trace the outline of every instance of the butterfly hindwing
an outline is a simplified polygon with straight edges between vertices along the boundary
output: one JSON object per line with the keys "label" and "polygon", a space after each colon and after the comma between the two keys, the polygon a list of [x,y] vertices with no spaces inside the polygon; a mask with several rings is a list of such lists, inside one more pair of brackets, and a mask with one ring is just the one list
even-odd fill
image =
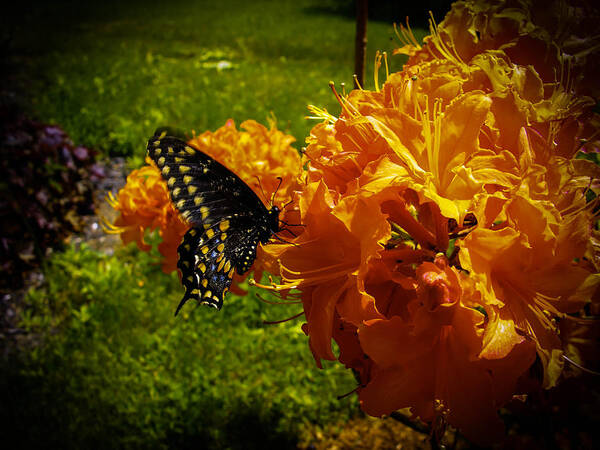
{"label": "butterfly hindwing", "polygon": [[177,266],[181,273],[181,281],[185,289],[184,296],[177,309],[176,314],[183,305],[190,299],[198,300],[200,293],[195,272],[194,263],[195,259],[194,255],[201,237],[201,232],[196,228],[191,228],[184,236],[181,243],[178,248],[178,261]]}
{"label": "butterfly hindwing", "polygon": [[252,265],[256,257],[256,250],[259,242],[266,243],[274,232],[278,231],[278,210],[275,206],[269,211],[252,190],[239,177],[215,160],[179,139],[162,135],[152,137],[148,143],[148,154],[156,164],[167,184],[172,201],[183,217],[191,226],[178,248],[178,268],[181,272],[185,292],[176,312],[190,299],[221,309],[224,295],[229,289],[235,271],[240,274],[245,273]]}
{"label": "butterfly hindwing", "polygon": [[231,221],[235,226],[236,219],[228,220],[227,219],[201,230],[199,227],[192,228],[186,233],[178,250],[179,259],[178,266],[182,274],[182,283],[185,288],[185,295],[178,307],[177,312],[190,298],[221,310],[224,295],[229,289],[235,270],[240,274],[245,273],[251,266],[256,256],[256,250],[259,240],[259,234],[255,232],[247,235],[243,233],[244,227],[231,227]]}

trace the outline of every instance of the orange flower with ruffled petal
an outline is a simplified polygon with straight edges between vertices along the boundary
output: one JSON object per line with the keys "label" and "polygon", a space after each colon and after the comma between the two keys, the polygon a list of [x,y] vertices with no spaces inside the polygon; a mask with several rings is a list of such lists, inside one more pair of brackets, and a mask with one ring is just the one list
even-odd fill
{"label": "orange flower with ruffled petal", "polygon": [[536,344],[544,369],[544,386],[549,387],[555,385],[562,369],[562,347],[558,332],[558,325],[553,318],[567,318],[566,314],[579,311],[590,299],[599,282],[598,275],[592,273],[582,259],[591,235],[591,213],[584,210],[562,219],[558,211],[544,202],[535,201],[521,196],[517,196],[510,200],[499,200],[493,210],[488,208],[487,227],[478,228],[468,235],[461,244],[460,258],[462,267],[472,272],[472,276],[480,285],[479,289],[484,295],[482,305],[488,313],[490,321],[488,340],[493,341],[497,329],[506,335],[506,325],[501,324],[502,320],[511,322],[510,327],[528,335]]}
{"label": "orange flower with ruffled petal", "polygon": [[190,140],[189,143],[221,163],[233,171],[252,188],[257,195],[266,203],[271,202],[271,197],[264,197],[276,192],[273,203],[279,205],[289,202],[296,187],[296,181],[302,170],[300,154],[290,145],[295,141],[294,137],[279,131],[273,121],[268,128],[253,120],[247,120],[242,123],[238,131],[233,120],[229,119],[226,124],[214,132],[206,131]]}
{"label": "orange flower with ruffled petal", "polygon": [[348,197],[336,204],[336,199],[331,196],[323,182],[308,184],[302,192],[299,204],[301,222],[305,231],[291,244],[268,244],[264,249],[266,257],[276,260],[281,282],[275,289],[282,290],[300,289],[308,326],[307,331],[310,337],[310,345],[318,365],[321,359],[335,360],[331,345],[335,312],[348,323],[360,324],[364,317],[374,318],[379,316],[374,307],[374,299],[365,292],[361,282],[360,272],[369,260],[375,257],[380,246],[389,236],[389,226],[375,201],[356,197]]}
{"label": "orange flower with ruffled petal", "polygon": [[[426,421],[432,421],[438,416],[442,416],[451,423],[460,428],[472,439],[481,443],[494,442],[502,437],[503,426],[497,414],[497,405],[507,402],[515,388],[517,380],[535,359],[535,349],[532,343],[520,338],[516,345],[500,362],[499,358],[483,359],[481,353],[484,343],[484,314],[465,306],[463,296],[474,291],[462,286],[470,281],[446,265],[443,258],[438,258],[436,263],[425,262],[416,269],[416,296],[408,303],[409,321],[395,315],[389,319],[365,321],[358,331],[361,346],[373,361],[372,378],[358,391],[362,409],[370,415],[380,416],[405,407],[413,407],[413,413]],[[503,389],[495,388],[502,383]]]}

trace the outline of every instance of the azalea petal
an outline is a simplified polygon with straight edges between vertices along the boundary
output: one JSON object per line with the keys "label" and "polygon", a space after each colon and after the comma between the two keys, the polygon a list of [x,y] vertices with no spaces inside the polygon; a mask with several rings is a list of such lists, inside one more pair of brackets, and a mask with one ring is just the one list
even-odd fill
{"label": "azalea petal", "polygon": [[375,305],[375,298],[366,293],[361,292],[355,282],[350,284],[343,296],[336,305],[336,309],[338,313],[343,320],[356,326],[362,325],[363,321],[384,317],[377,311]]}
{"label": "azalea petal", "polygon": [[441,126],[444,131],[441,137],[437,161],[430,161],[430,164],[436,164],[440,178],[437,182],[440,189],[440,194],[444,193],[451,180],[451,169],[462,165],[474,153],[480,148],[478,139],[481,127],[485,120],[492,103],[489,97],[480,93],[474,92],[463,95],[456,99],[445,111]]}
{"label": "azalea petal", "polygon": [[[314,288],[303,293],[303,297],[310,296],[310,302],[304,301],[305,307],[305,313],[308,326],[307,331],[309,338],[312,351],[316,361],[320,366],[320,359],[335,360],[336,358],[333,353],[331,343],[333,331],[333,321],[336,303],[346,288],[346,279],[340,278],[331,281],[325,284],[321,284]],[[305,306],[310,303],[309,309]]]}
{"label": "azalea petal", "polygon": [[431,391],[433,372],[423,364],[415,364],[410,370],[400,367],[393,367],[377,370],[368,385],[359,391],[359,400],[363,411],[369,415],[379,417],[405,407],[412,407],[423,420],[431,420],[433,416],[433,402],[429,400],[433,397]]}
{"label": "azalea petal", "polygon": [[419,165],[415,157],[409,150],[401,138],[388,126],[381,120],[375,117],[370,116],[365,118],[372,126],[375,131],[387,142],[391,149],[400,159],[406,166],[412,178],[425,180],[425,170],[421,167]]}
{"label": "azalea petal", "polygon": [[482,350],[479,354],[479,358],[492,359],[500,359],[506,357],[512,350],[514,346],[524,341],[523,337],[517,333],[514,321],[507,312],[507,308],[499,308],[492,306],[487,309],[488,315],[488,322],[485,331]]}
{"label": "azalea petal", "polygon": [[359,328],[359,337],[362,348],[367,355],[381,367],[389,367],[397,365],[408,364],[415,360],[430,349],[432,342],[421,340],[418,343],[412,333],[412,326],[404,321],[401,317],[396,316],[386,320],[378,319],[366,321],[364,325]]}

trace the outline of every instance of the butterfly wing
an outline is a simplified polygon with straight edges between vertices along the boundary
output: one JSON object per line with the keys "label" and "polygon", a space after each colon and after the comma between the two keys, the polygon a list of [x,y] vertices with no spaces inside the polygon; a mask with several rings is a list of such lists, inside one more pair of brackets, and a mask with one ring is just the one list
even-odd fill
{"label": "butterfly wing", "polygon": [[172,137],[155,136],[148,143],[148,154],[158,167],[163,177],[167,183],[172,201],[180,212],[183,218],[193,225],[200,225],[216,223],[225,218],[257,215],[261,217],[269,213],[256,194],[236,175],[224,166],[199,150],[192,147],[182,140]]}
{"label": "butterfly wing", "polygon": [[178,249],[178,267],[181,271],[185,294],[178,307],[176,313],[190,298],[221,310],[224,294],[229,290],[235,270],[241,275],[250,268],[256,257],[256,249],[261,236],[258,230],[253,228],[249,233],[243,218],[223,219],[217,223],[210,225],[206,229],[198,227],[191,228],[184,237]]}
{"label": "butterfly wing", "polygon": [[258,242],[267,239],[270,234],[268,219],[269,213],[255,193],[235,174],[213,159],[179,139],[165,136],[156,136],[148,141],[148,154],[157,165],[166,181],[172,201],[185,219],[192,224],[178,249],[178,267],[181,272],[185,294],[175,313],[190,299],[221,309],[224,295],[230,287],[234,269],[241,274],[247,271],[255,260]]}

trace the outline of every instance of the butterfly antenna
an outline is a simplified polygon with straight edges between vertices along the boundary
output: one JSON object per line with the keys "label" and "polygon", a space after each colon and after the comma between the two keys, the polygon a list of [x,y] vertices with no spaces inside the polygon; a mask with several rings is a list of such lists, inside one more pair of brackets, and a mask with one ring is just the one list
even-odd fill
{"label": "butterfly antenna", "polygon": [[263,189],[262,186],[260,179],[258,176],[255,176],[256,180],[257,179],[259,186],[261,192],[264,200],[267,201],[267,198]]}
{"label": "butterfly antenna", "polygon": [[272,207],[274,200],[275,196],[282,183],[282,176],[281,178],[280,176],[276,178],[280,181],[279,182],[276,189],[275,190],[271,198],[271,200],[270,204]]}

